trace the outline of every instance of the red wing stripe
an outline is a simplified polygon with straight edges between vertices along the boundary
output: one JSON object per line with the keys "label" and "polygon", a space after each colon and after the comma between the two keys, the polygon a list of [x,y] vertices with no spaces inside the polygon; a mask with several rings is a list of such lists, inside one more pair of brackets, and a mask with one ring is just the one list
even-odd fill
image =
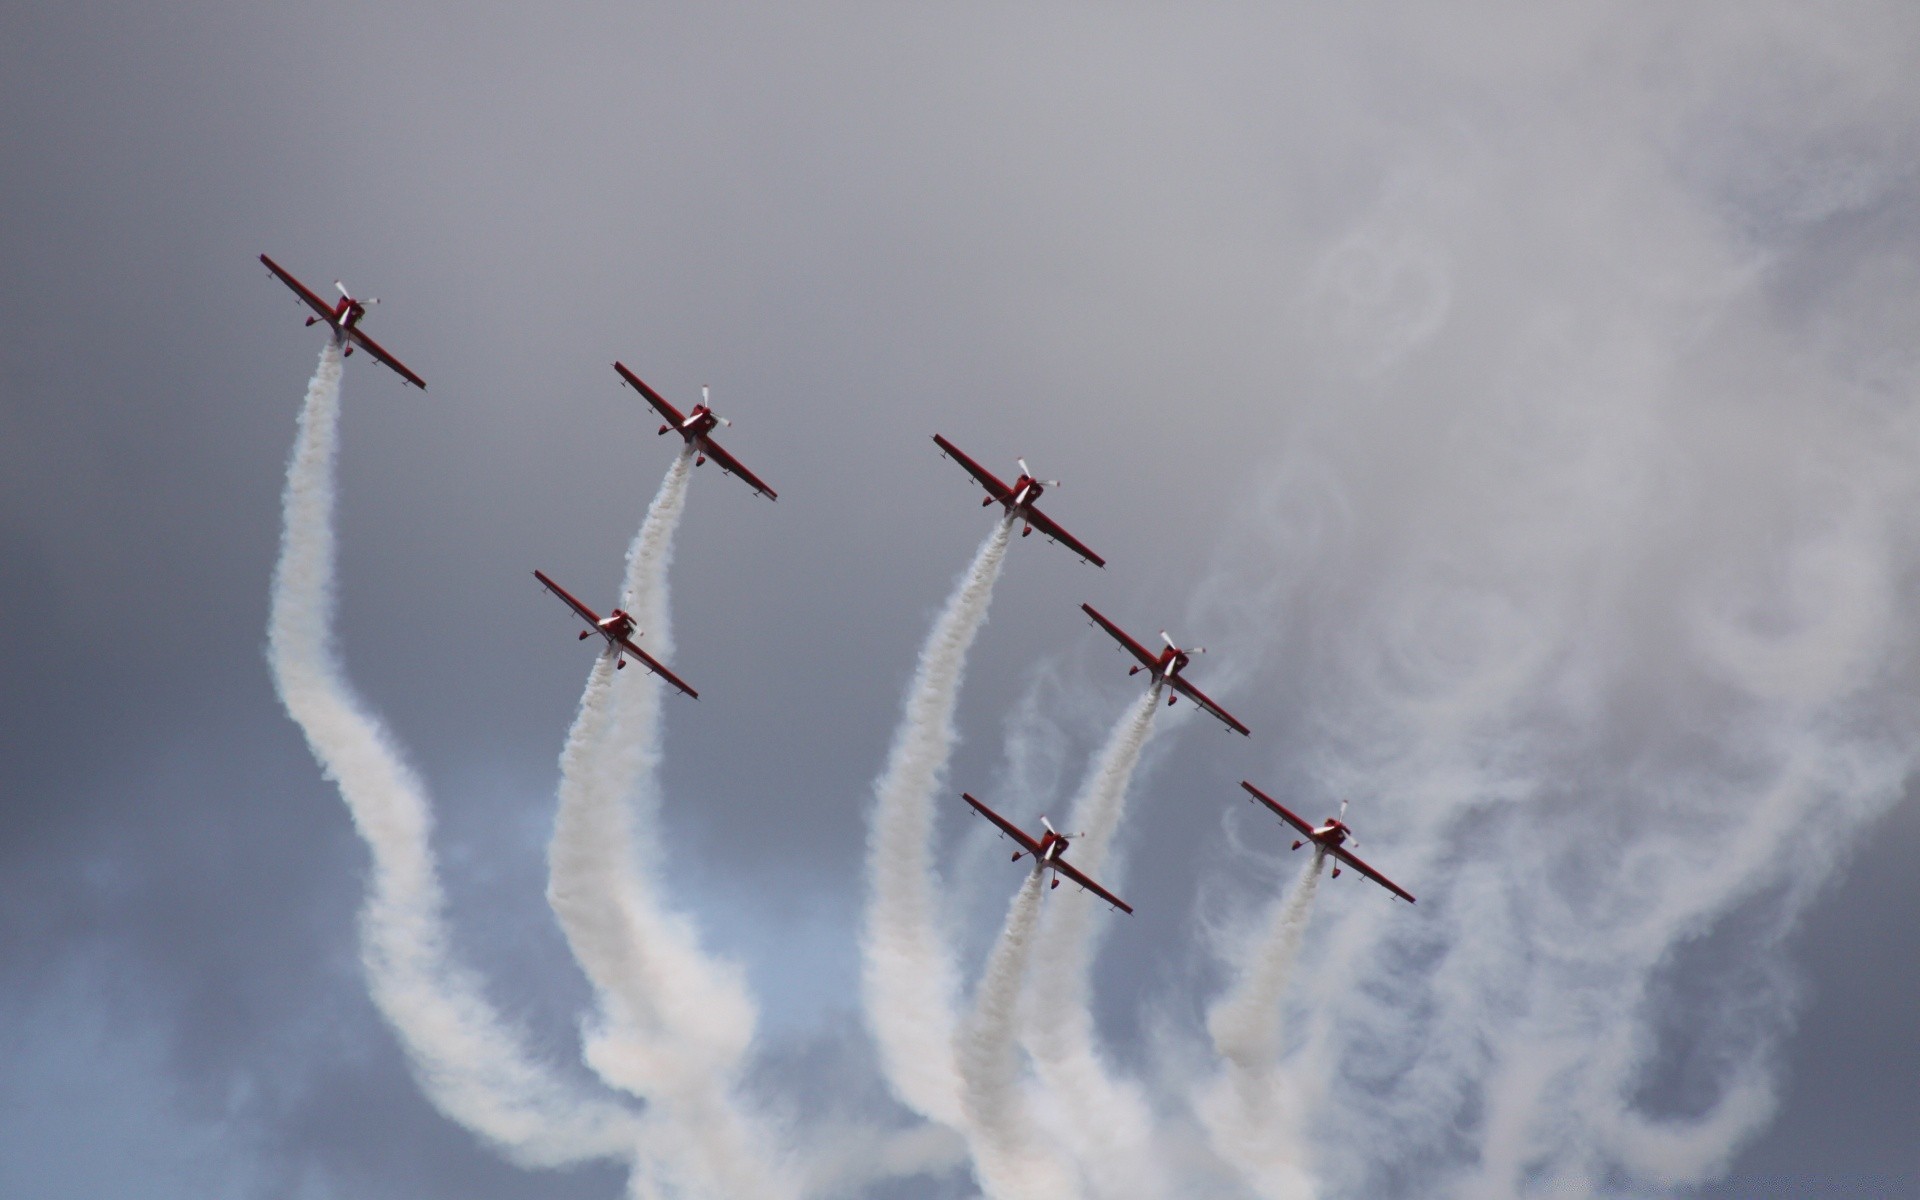
{"label": "red wing stripe", "polygon": [[1178,675],[1174,675],[1171,681],[1174,687],[1221,721],[1234,731],[1250,737],[1249,729],[1191,684]]}
{"label": "red wing stripe", "polygon": [[1336,846],[1330,848],[1337,858],[1398,896],[1410,902],[1416,902],[1414,897],[1354,855],[1343,847]]}
{"label": "red wing stripe", "polygon": [[994,498],[1004,504],[1012,495],[1011,489],[985,468],[965,454],[941,435],[935,433],[934,439],[945,454],[951,457],[980,482]]}
{"label": "red wing stripe", "polygon": [[334,319],[334,310],[318,296],[302,284],[288,272],[263,253],[259,256],[262,263],[303,301],[331,324]]}
{"label": "red wing stripe", "polygon": [[1312,831],[1311,825],[1247,781],[1243,781],[1241,785],[1255,801],[1263,804],[1286,822],[1303,834],[1311,835]]}
{"label": "red wing stripe", "polygon": [[654,658],[628,639],[622,638],[620,643],[625,652],[634,658],[656,675],[693,699],[698,699],[698,693]]}
{"label": "red wing stripe", "polygon": [[427,387],[424,381],[372,339],[356,327],[348,331],[352,339],[376,358],[400,375],[403,379],[424,391]]}
{"label": "red wing stripe", "polygon": [[1133,911],[1131,907],[1072,866],[1057,857],[1052,864],[1057,872],[1065,874],[1077,884],[1121,910],[1131,915]]}
{"label": "red wing stripe", "polygon": [[1105,561],[1037,508],[1029,506],[1026,519],[1046,536],[1065,546],[1093,565],[1104,568]]}
{"label": "red wing stripe", "polygon": [[1028,853],[1038,855],[1039,845],[1018,827],[969,794],[963,793],[963,798],[980,814],[988,819],[1024,849]]}
{"label": "red wing stripe", "polygon": [[676,426],[683,424],[684,418],[682,414],[623,364],[617,361],[613,365],[615,370],[624,380],[638,391],[663,415]]}
{"label": "red wing stripe", "polygon": [[702,441],[706,452],[722,469],[736,475],[751,486],[758,492],[765,495],[771,500],[777,500],[777,494],[710,438],[702,437]]}
{"label": "red wing stripe", "polygon": [[1103,616],[1089,604],[1083,603],[1081,608],[1098,626],[1107,632],[1146,666],[1151,669],[1157,667],[1158,659],[1113,623]]}
{"label": "red wing stripe", "polygon": [[571,607],[591,625],[597,626],[599,616],[574,597],[544,573],[536,569],[533,573],[545,587]]}

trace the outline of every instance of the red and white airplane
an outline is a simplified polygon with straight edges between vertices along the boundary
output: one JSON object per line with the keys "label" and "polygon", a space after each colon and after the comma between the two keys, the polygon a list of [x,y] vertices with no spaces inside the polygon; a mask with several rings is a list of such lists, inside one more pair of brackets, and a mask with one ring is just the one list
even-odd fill
{"label": "red and white airplane", "polygon": [[1097,567],[1104,567],[1104,560],[1035,507],[1035,502],[1048,488],[1061,486],[1059,481],[1042,481],[1033,477],[1024,459],[1016,459],[1022,473],[1012,486],[1008,486],[942,436],[935,434],[934,439],[945,455],[956,461],[985,487],[988,494],[981,506],[999,503],[1005,508],[1008,520],[1018,517],[1023,521],[1022,536],[1027,536],[1036,529],[1052,540],[1067,547]]}
{"label": "red and white airplane", "polygon": [[1061,874],[1120,910],[1132,915],[1132,908],[1065,861],[1064,854],[1069,845],[1069,838],[1055,831],[1044,815],[1040,818],[1046,833],[1037,841],[969,794],[963,793],[963,798],[981,815],[985,816],[1021,848],[1012,855],[1012,861],[1017,861],[1024,855],[1033,855],[1035,872],[1050,870],[1055,873],[1050,887],[1057,888]]}
{"label": "red and white airplane", "polygon": [[[1143,669],[1148,670],[1155,685],[1164,683],[1176,692],[1186,695],[1197,705],[1221,721],[1231,730],[1250,736],[1249,729],[1184,678],[1180,673],[1188,664],[1192,655],[1206,652],[1204,647],[1179,648],[1163,629],[1159,635],[1168,647],[1156,655],[1133,639],[1089,604],[1082,603],[1083,610],[1097,625],[1112,636],[1140,662],[1128,672],[1133,675]],[[1177,696],[1168,694],[1168,705],[1173,704]]]}
{"label": "red and white airplane", "polygon": [[406,382],[425,390],[425,382],[397,359],[358,328],[359,321],[365,316],[367,307],[377,303],[377,298],[355,299],[341,282],[335,280],[335,286],[341,293],[341,300],[331,306],[263,253],[259,257],[263,264],[317,314],[307,319],[306,324],[310,326],[324,320],[330,326],[335,343],[342,346],[343,357],[350,356],[357,346],[399,374]]}
{"label": "red and white airplane", "polygon": [[591,628],[578,634],[581,641],[598,632],[607,642],[606,652],[616,657],[616,669],[624,668],[626,656],[630,655],[655,674],[691,698],[698,699],[698,693],[657,660],[633,643],[632,638],[640,632],[632,616],[617,607],[605,619],[599,616],[538,569],[533,572],[545,587],[571,607]]}
{"label": "red and white airplane", "polygon": [[[1415,897],[1372,868],[1344,847],[1352,838],[1352,831],[1342,820],[1347,804],[1343,799],[1340,818],[1329,817],[1320,827],[1314,827],[1248,782],[1243,781],[1242,786],[1256,802],[1263,804],[1303,835],[1302,839],[1293,841],[1291,849],[1296,850],[1310,841],[1320,850],[1331,855],[1340,863],[1345,863],[1401,898],[1414,903]],[[1340,873],[1340,865],[1335,865],[1331,874],[1336,879]]]}
{"label": "red and white airplane", "polygon": [[684,415],[620,362],[615,361],[614,368],[623,380],[640,392],[667,420],[657,431],[660,436],[672,430],[679,432],[688,444],[697,449],[696,466],[702,465],[709,456],[726,472],[736,475],[770,500],[777,500],[777,494],[710,438],[711,430],[720,425],[730,426],[731,422],[715,413],[708,404],[708,389],[702,385],[703,402]]}

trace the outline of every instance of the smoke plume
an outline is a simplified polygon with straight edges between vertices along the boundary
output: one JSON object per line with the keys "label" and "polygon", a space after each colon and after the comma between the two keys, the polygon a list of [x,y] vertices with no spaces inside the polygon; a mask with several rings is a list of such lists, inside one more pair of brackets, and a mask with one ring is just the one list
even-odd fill
{"label": "smoke plume", "polygon": [[[657,891],[657,767],[661,758],[661,700],[666,686],[642,669],[616,673],[611,654],[595,661],[561,760],[558,814],[549,853],[549,901],[576,958],[594,985],[601,1012],[586,1041],[587,1061],[609,1084],[649,1101],[645,1176],[664,1179],[674,1195],[693,1197],[778,1197],[798,1194],[778,1162],[777,1140],[736,1094],[738,1069],[753,1036],[757,1013],[738,970],[705,954],[691,920],[669,908]],[[690,449],[676,456],[629,550],[623,600],[653,654],[670,655],[666,577],[692,465]]]}
{"label": "smoke plume", "polygon": [[[1090,973],[1106,906],[1071,884],[1055,893],[1039,935],[1041,950],[1029,993],[1030,1019],[1023,1038],[1053,1102],[1068,1115],[1063,1132],[1095,1194],[1105,1197],[1147,1197],[1165,1194],[1169,1186],[1154,1135],[1156,1120],[1144,1088],[1136,1081],[1117,1078],[1099,1045],[1090,993]],[[1163,688],[1158,683],[1126,709],[1096,756],[1063,829],[1072,834],[1069,861],[1110,888],[1119,886],[1111,848],[1125,810],[1127,792],[1158,710]]]}
{"label": "smoke plume", "polygon": [[865,1011],[888,1083],[901,1101],[922,1115],[957,1128],[963,1124],[959,1079],[953,1057],[957,972],[938,921],[932,839],[936,797],[956,736],[954,712],[967,653],[985,618],[1009,541],[1011,522],[998,520],[932,626],[923,646],[886,767],[875,783],[875,803],[868,836],[867,867],[868,890],[862,944]]}
{"label": "smoke plume", "polygon": [[1220,1076],[1196,1097],[1196,1106],[1214,1151],[1234,1166],[1254,1193],[1268,1200],[1311,1200],[1317,1193],[1300,1160],[1297,1132],[1304,1116],[1299,1099],[1278,1072],[1282,1050],[1282,1005],[1299,954],[1325,862],[1325,850],[1315,846],[1309,866],[1296,885],[1275,900],[1263,930],[1236,954],[1239,971],[1229,991],[1214,1002],[1208,1013],[1207,1028],[1222,1068]]}
{"label": "smoke plume", "polygon": [[973,1012],[959,1034],[956,1053],[963,1085],[962,1106],[977,1179],[991,1200],[1069,1200],[1080,1193],[1072,1169],[1037,1132],[1035,1121],[1023,1090],[1023,1065],[1017,1041],[1021,986],[1026,975],[1041,910],[1045,872],[1036,864],[1013,899],[1002,935],[991,952],[976,992]]}
{"label": "smoke plume", "polygon": [[455,961],[447,944],[443,899],[430,842],[432,825],[429,800],[383,726],[351,692],[333,650],[335,472],[342,363],[339,348],[329,342],[307,392],[286,482],[281,550],[273,582],[269,628],[269,662],[278,694],[327,776],[335,782],[372,857],[372,872],[361,920],[362,956],[374,1002],[400,1037],[424,1091],[446,1115],[530,1166],[629,1156],[637,1128],[632,1113],[603,1101],[583,1098],[537,1062],[485,999],[480,981]]}

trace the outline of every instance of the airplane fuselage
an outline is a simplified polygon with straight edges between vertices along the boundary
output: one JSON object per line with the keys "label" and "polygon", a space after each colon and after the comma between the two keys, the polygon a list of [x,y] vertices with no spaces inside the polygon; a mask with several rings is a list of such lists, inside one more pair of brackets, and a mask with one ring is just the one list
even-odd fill
{"label": "airplane fuselage", "polygon": [[1309,832],[1305,839],[1294,841],[1292,848],[1296,850],[1310,840],[1319,847],[1330,849],[1343,845],[1350,837],[1351,831],[1343,822],[1335,818],[1329,818],[1325,823]]}
{"label": "airplane fuselage", "polygon": [[[349,333],[364,315],[366,310],[363,304],[343,296],[327,319],[331,329],[332,336],[336,344],[345,345],[349,340]],[[311,325],[319,322],[321,317],[308,317],[306,324]]]}
{"label": "airplane fuselage", "polygon": [[625,666],[625,651],[621,641],[633,637],[637,627],[633,618],[623,610],[615,609],[610,615],[595,622],[593,629],[582,631],[579,635],[579,640],[585,640],[597,631],[606,641],[606,648],[604,652],[615,657],[617,669]]}
{"label": "airplane fuselage", "polygon": [[[1028,475],[1022,474],[1013,485],[1009,496],[1003,503],[1008,521],[1019,519],[1024,520],[1035,503],[1046,490],[1044,484]],[[983,507],[993,504],[997,498],[990,494],[983,500]],[[1030,535],[1032,528],[1031,524],[1024,524],[1022,531],[1022,537]]]}
{"label": "airplane fuselage", "polygon": [[[1043,816],[1044,833],[1038,844],[1038,852],[1034,854],[1034,873],[1052,870],[1053,874],[1050,886],[1056,889],[1059,885],[1059,874],[1056,865],[1069,847],[1069,839],[1053,830]],[[1025,852],[1020,850],[1012,856],[1014,861],[1018,860]]]}
{"label": "airplane fuselage", "polygon": [[704,404],[695,406],[678,426],[662,423],[657,432],[663,435],[670,430],[680,433],[684,440],[697,452],[696,465],[704,465],[708,451],[707,435],[721,423],[717,415]]}
{"label": "airplane fuselage", "polygon": [[1144,669],[1149,671],[1151,679],[1157,685],[1166,683],[1179,674],[1182,669],[1190,662],[1190,657],[1186,652],[1170,648],[1161,654],[1157,662],[1151,668],[1137,665],[1129,669],[1129,674],[1135,674]]}

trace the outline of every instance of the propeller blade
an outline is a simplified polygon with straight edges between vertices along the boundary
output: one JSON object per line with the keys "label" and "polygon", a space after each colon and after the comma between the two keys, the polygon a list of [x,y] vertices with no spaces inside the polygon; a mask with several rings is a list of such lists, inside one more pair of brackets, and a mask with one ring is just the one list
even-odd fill
{"label": "propeller blade", "polygon": [[334,285],[341,294],[351,299],[351,294],[343,282],[339,280],[335,280]]}

